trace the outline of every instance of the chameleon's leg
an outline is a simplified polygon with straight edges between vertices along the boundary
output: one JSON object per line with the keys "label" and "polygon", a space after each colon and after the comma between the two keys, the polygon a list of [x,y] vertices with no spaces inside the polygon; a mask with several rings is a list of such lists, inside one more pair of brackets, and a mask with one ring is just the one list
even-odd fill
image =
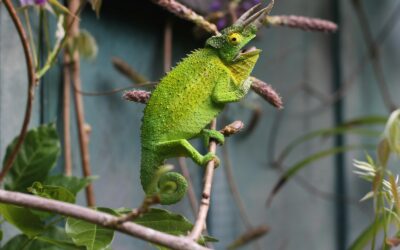
{"label": "chameleon's leg", "polygon": [[230,78],[227,82],[226,80],[217,82],[213,91],[212,98],[215,102],[220,103],[224,103],[235,102],[241,100],[247,93],[251,86],[252,82],[250,78],[247,78],[247,79],[238,85],[236,85]]}
{"label": "chameleon's leg", "polygon": [[159,153],[164,155],[168,158],[179,156],[189,157],[197,164],[201,166],[205,166],[209,161],[214,160],[217,167],[219,164],[219,160],[217,156],[213,153],[208,153],[204,156],[199,153],[187,140],[183,139],[175,140],[161,142],[156,145],[156,149]]}
{"label": "chameleon's leg", "polygon": [[216,130],[204,129],[203,129],[200,134],[201,138],[202,137],[205,144],[207,146],[209,145],[210,139],[213,139],[217,141],[217,143],[221,144],[222,146],[224,143],[225,139],[224,135],[220,132]]}

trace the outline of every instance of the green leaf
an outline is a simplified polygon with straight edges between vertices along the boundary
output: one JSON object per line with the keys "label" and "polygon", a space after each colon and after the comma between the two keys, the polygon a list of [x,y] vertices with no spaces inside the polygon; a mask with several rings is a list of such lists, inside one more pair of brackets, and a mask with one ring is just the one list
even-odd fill
{"label": "green leaf", "polygon": [[46,243],[50,245],[55,246],[59,249],[72,250],[80,249],[81,250],[85,249],[84,247],[80,247],[75,245],[71,238],[67,235],[64,228],[53,226],[46,230],[43,234],[38,237],[37,236],[37,240],[43,243]]}
{"label": "green leaf", "polygon": [[[62,187],[49,185],[44,185],[39,182],[34,182],[31,187],[28,188],[28,191],[33,194],[37,196],[60,201],[71,203],[75,203],[75,195],[70,192],[70,191]],[[45,219],[52,216],[55,216],[56,214],[48,212],[32,209],[30,209],[33,213],[39,216],[40,218]]]}
{"label": "green leaf", "polygon": [[398,154],[396,155],[400,155],[400,109],[398,109],[391,114],[386,125],[385,132],[384,131],[385,137],[386,139],[392,152]]}
{"label": "green leaf", "polygon": [[323,158],[340,153],[348,151],[355,150],[370,148],[374,148],[374,145],[348,145],[350,146],[336,147],[326,150],[320,151],[305,158],[297,162],[286,170],[275,185],[273,189],[268,198],[268,205],[272,200],[272,199],[285,184],[302,169],[312,163]]}
{"label": "green leaf", "polygon": [[[47,177],[49,172],[55,165],[60,153],[60,144],[54,123],[48,125],[44,125],[32,130],[28,131],[24,142],[10,171],[7,175],[4,182],[5,184],[5,189],[14,191],[27,192],[27,188],[35,181],[43,181]],[[15,138],[12,143],[8,146],[4,162],[5,163],[10,155],[15,146],[17,138]]]}
{"label": "green leaf", "polygon": [[366,249],[366,248],[368,244],[380,230],[384,228],[384,226],[391,221],[387,219],[391,216],[382,216],[379,218],[375,220],[362,232],[352,244],[349,248],[349,250],[361,250]]}
{"label": "green leaf", "polygon": [[55,230],[51,229],[47,237],[43,236],[35,238],[29,238],[25,235],[18,235],[9,240],[6,245],[1,248],[1,250],[49,250],[83,250],[84,248],[79,247],[75,246],[71,240],[67,238],[65,240],[62,231],[59,229]]}
{"label": "green leaf", "polygon": [[65,188],[57,186],[48,185],[44,185],[39,182],[34,182],[31,187],[28,188],[28,191],[37,196],[56,200],[71,203],[75,203],[75,196],[70,191]]}
{"label": "green leaf", "polygon": [[43,183],[46,185],[56,186],[63,187],[67,189],[72,193],[75,195],[80,191],[90,184],[93,180],[94,180],[98,177],[92,177],[80,178],[72,176],[57,175],[55,176],[51,176],[46,179]]}
{"label": "green leaf", "polygon": [[74,39],[74,48],[78,50],[81,56],[86,59],[94,59],[97,55],[98,51],[98,47],[95,39],[89,32],[85,30],[81,30],[79,34]]}
{"label": "green leaf", "polygon": [[6,221],[18,228],[18,229],[29,237],[33,237],[43,232],[44,228],[44,224],[43,223],[38,216],[31,212],[29,209],[12,205],[0,204],[0,213]]}
{"label": "green leaf", "polygon": [[[75,244],[81,246],[85,246],[87,250],[103,250],[110,246],[112,242],[114,235],[114,230],[106,228],[84,221],[72,218],[68,218],[65,226],[66,232],[72,239]],[[117,215],[112,209],[102,208],[97,208],[96,210]]]}
{"label": "green leaf", "polygon": [[63,5],[56,0],[48,0],[49,3],[56,8],[60,10],[64,13],[67,14],[72,15],[74,14],[70,12],[68,8]]}
{"label": "green leaf", "polygon": [[[155,230],[174,235],[178,236],[185,235],[193,229],[193,224],[187,219],[183,216],[179,214],[173,213],[167,210],[155,208],[151,208],[148,212],[137,218],[132,221],[143,226],[151,228]],[[211,236],[202,236],[199,242],[203,244],[206,242],[214,242],[219,241]]]}
{"label": "green leaf", "polygon": [[39,245],[35,240],[29,238],[25,235],[21,234],[14,237],[7,242],[1,249],[2,250],[22,250],[20,249],[26,250],[30,250],[39,249],[44,250],[42,249],[49,250],[57,250],[55,249],[43,247],[43,245]]}
{"label": "green leaf", "polygon": [[137,218],[133,220],[135,223],[151,228],[155,230],[174,235],[186,235],[193,227],[192,223],[183,216],[163,209],[151,208],[148,212]]}
{"label": "green leaf", "polygon": [[368,125],[378,125],[383,124],[387,121],[387,117],[377,116],[367,116],[348,121],[344,123],[337,127],[317,130],[303,135],[299,137],[294,140],[287,146],[282,150],[282,152],[278,158],[278,162],[282,162],[287,156],[292,151],[298,146],[303,143],[312,139],[320,137],[325,137],[348,133],[349,134],[356,134],[366,136],[370,136],[375,137],[380,135],[381,133],[373,130],[361,128],[354,128],[355,126]]}

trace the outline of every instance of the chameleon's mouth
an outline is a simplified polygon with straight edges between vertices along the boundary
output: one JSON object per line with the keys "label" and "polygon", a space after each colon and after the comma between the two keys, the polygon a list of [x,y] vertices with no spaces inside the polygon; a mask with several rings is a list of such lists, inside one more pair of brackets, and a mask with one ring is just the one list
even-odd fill
{"label": "chameleon's mouth", "polygon": [[258,49],[257,48],[253,46],[249,48],[245,48],[240,51],[239,55],[255,55],[260,53],[262,51]]}
{"label": "chameleon's mouth", "polygon": [[249,48],[245,48],[240,51],[237,55],[234,61],[244,60],[245,59],[258,55],[261,51],[261,50],[256,48],[256,47],[253,46]]}

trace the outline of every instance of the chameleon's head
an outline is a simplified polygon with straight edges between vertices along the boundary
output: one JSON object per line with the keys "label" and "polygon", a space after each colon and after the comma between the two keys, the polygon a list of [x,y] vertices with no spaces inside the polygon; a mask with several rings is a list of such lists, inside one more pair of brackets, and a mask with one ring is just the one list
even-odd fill
{"label": "chameleon's head", "polygon": [[228,63],[233,63],[247,59],[258,55],[262,51],[253,47],[246,50],[242,50],[244,46],[252,40],[256,35],[257,30],[261,27],[267,16],[272,9],[274,1],[270,1],[272,2],[265,8],[258,11],[260,4],[256,5],[243,14],[232,26],[226,28],[219,34],[209,38],[206,42],[206,46],[211,47],[217,50],[221,59]]}

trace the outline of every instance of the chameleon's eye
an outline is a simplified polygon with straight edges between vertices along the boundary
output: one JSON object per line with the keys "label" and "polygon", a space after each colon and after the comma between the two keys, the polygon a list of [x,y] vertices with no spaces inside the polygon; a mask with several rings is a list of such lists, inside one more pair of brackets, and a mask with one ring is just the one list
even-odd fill
{"label": "chameleon's eye", "polygon": [[228,39],[231,44],[236,45],[241,43],[242,38],[241,34],[237,33],[232,33],[228,35]]}

